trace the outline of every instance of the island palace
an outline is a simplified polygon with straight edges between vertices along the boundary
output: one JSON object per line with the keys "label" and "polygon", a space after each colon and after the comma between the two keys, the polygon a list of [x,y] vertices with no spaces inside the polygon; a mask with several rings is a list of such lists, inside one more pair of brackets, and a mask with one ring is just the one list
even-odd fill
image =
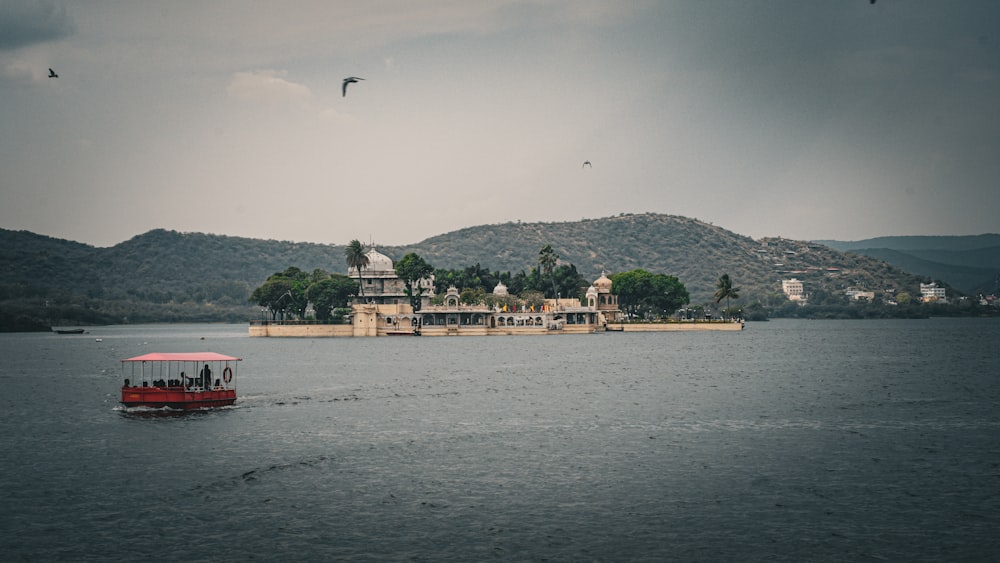
{"label": "island palace", "polygon": [[[461,304],[458,289],[449,286],[441,305],[432,304],[434,289],[433,277],[419,281],[421,307],[415,312],[405,291],[404,281],[395,273],[393,261],[373,247],[366,254],[369,264],[358,271],[352,269],[348,275],[360,282],[362,291],[350,301],[350,322],[343,324],[324,324],[306,321],[251,321],[249,335],[257,337],[321,337],[527,335],[562,334],[584,334],[609,331],[689,330],[741,330],[741,323],[720,323],[622,324],[616,295],[611,293],[612,282],[604,273],[586,290],[586,305],[576,298],[546,299],[540,309],[516,306],[513,310],[484,304],[472,305]],[[507,296],[507,288],[501,282],[492,290],[495,296]]]}

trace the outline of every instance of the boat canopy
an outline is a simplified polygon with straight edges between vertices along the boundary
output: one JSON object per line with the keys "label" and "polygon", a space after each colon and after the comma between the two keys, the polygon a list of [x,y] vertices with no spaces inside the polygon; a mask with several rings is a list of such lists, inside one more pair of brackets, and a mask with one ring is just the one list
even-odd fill
{"label": "boat canopy", "polygon": [[241,358],[233,357],[213,352],[194,352],[192,353],[152,353],[121,360],[123,362],[171,361],[194,362],[233,361],[241,361]]}

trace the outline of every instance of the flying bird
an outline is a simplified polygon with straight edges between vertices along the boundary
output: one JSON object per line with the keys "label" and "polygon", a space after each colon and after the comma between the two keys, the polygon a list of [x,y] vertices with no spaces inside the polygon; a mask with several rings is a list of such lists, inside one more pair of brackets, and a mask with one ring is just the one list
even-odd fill
{"label": "flying bird", "polygon": [[343,79],[342,86],[342,97],[345,97],[346,95],[347,88],[349,84],[358,82],[360,80],[364,80],[364,78],[355,77],[351,76]]}
{"label": "flying bird", "polygon": [[592,169],[592,165],[590,161],[588,160],[586,161],[584,161],[581,167],[583,168],[584,167],[590,166]]}
{"label": "flying bird", "polygon": [[49,68],[49,73],[48,77],[53,78],[57,78],[60,76],[51,68]]}

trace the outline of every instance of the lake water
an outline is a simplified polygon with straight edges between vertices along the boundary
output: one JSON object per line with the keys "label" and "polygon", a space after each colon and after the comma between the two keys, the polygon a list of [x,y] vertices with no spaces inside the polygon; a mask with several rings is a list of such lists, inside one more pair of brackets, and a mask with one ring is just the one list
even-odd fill
{"label": "lake water", "polygon": [[[326,561],[339,560],[516,561],[951,561],[1000,559],[1000,319],[933,319],[872,321],[777,321],[749,324],[743,333],[600,334],[579,336],[340,339],[250,339],[245,325],[98,326],[85,335],[0,334],[0,494],[0,557],[5,561]],[[147,352],[209,351],[242,357],[237,380],[239,399],[234,407],[175,416],[151,416],[127,412],[118,405],[122,359]]]}

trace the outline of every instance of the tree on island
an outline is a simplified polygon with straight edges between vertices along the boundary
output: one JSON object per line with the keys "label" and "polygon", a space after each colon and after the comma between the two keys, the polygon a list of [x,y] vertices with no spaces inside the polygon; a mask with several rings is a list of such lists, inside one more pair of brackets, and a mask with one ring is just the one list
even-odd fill
{"label": "tree on island", "polygon": [[481,288],[487,292],[492,291],[498,280],[489,270],[478,264],[455,270],[439,269],[434,270],[435,282],[434,290],[436,294],[444,294],[451,285],[460,291],[467,288]]}
{"label": "tree on island", "polygon": [[357,271],[361,297],[364,298],[363,287],[360,270],[369,265],[369,260],[362,244],[359,240],[355,239],[349,243],[345,249],[346,262],[348,266],[349,270],[353,268]]}
{"label": "tree on island", "polygon": [[619,306],[629,317],[644,318],[650,313],[661,317],[671,315],[690,300],[689,295],[685,287],[676,277],[663,274],[654,274],[641,268],[612,275],[612,293],[618,296]]}
{"label": "tree on island", "polygon": [[422,291],[419,284],[419,281],[427,278],[434,273],[434,269],[432,265],[428,263],[415,253],[408,253],[400,260],[395,264],[395,272],[403,281],[406,295],[409,296],[411,305],[414,311],[419,311],[421,303],[421,295]]}
{"label": "tree on island", "polygon": [[565,297],[576,297],[580,299],[581,303],[585,303],[585,295],[590,282],[580,274],[574,264],[564,264],[557,267],[553,270],[552,275],[555,280],[558,293]]}
{"label": "tree on island", "polygon": [[279,313],[283,320],[288,312],[301,318],[305,313],[307,302],[305,295],[306,290],[310,283],[310,276],[297,267],[289,267],[284,272],[280,272],[270,275],[263,285],[255,289],[251,295],[250,301],[271,311],[272,320],[277,320]]}
{"label": "tree on island", "polygon": [[690,302],[689,293],[684,285],[677,277],[664,274],[654,274],[652,281],[652,291],[646,300],[651,309],[661,316],[669,316]]}
{"label": "tree on island", "polygon": [[321,321],[328,321],[333,317],[332,309],[346,307],[348,298],[356,293],[358,284],[346,275],[336,273],[330,275],[326,278],[315,282],[308,287],[305,294],[308,300],[312,303],[316,318]]}
{"label": "tree on island", "polygon": [[478,305],[486,302],[486,292],[481,286],[476,288],[466,288],[461,291],[459,298],[462,305]]}
{"label": "tree on island", "polygon": [[723,299],[727,300],[726,313],[729,314],[730,298],[739,299],[739,293],[740,288],[734,288],[733,283],[728,273],[721,275],[716,285],[717,289],[714,295],[717,304]]}
{"label": "tree on island", "polygon": [[542,274],[550,278],[552,285],[552,298],[557,298],[559,293],[556,288],[555,279],[553,275],[553,271],[559,260],[559,255],[555,253],[551,245],[546,244],[540,251],[537,262],[540,268]]}

